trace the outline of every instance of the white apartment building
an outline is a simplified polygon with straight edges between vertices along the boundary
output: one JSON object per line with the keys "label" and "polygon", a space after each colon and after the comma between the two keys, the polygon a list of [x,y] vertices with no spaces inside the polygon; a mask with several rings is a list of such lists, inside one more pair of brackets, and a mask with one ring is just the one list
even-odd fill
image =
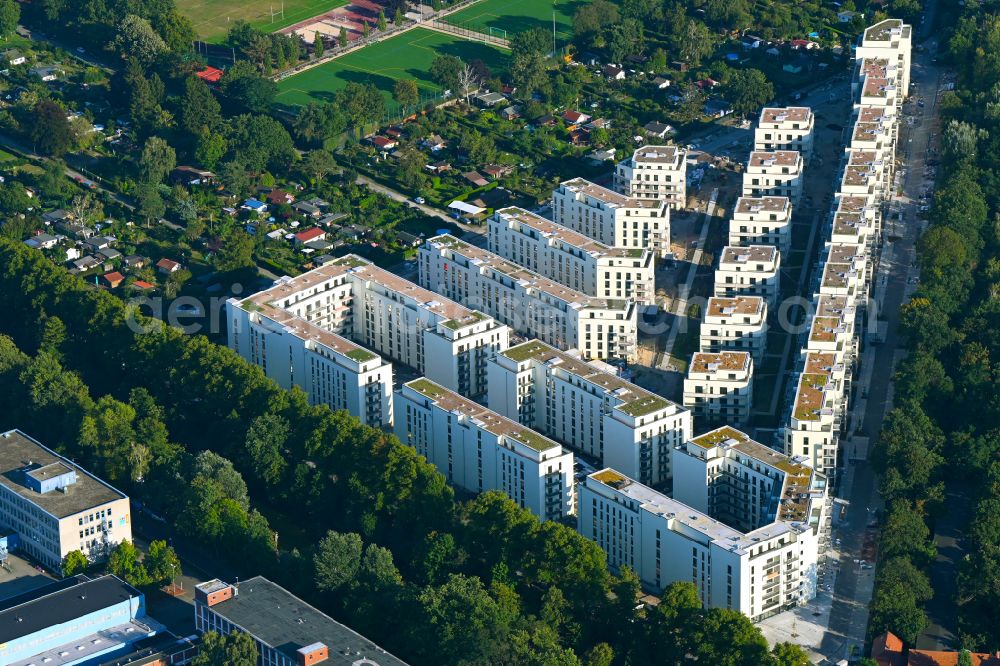
{"label": "white apartment building", "polygon": [[857,196],[873,198],[880,198],[889,187],[892,172],[891,165],[879,157],[875,151],[847,149],[847,160],[841,179],[839,194],[846,196]]}
{"label": "white apartment building", "polygon": [[893,159],[897,135],[895,120],[884,107],[860,106],[856,109],[855,121],[852,130],[849,148],[856,150],[871,151],[880,159],[889,161]]}
{"label": "white apartment building", "polygon": [[747,247],[739,247],[727,246],[723,248],[715,273],[714,296],[733,297],[744,295],[760,296],[773,306],[777,298],[779,291],[780,252],[774,245],[756,245]]}
{"label": "white apartment building", "polygon": [[484,314],[448,300],[351,254],[296,277],[282,277],[270,288],[242,300],[230,299],[227,303],[228,346],[260,368],[283,387],[301,386],[313,404],[327,404],[334,409],[346,409],[370,425],[389,425],[392,421],[392,373],[380,354],[413,368],[443,386],[472,397],[485,393],[485,361],[493,351],[508,347],[510,329]]}
{"label": "white apartment building", "polygon": [[864,246],[851,244],[828,244],[820,282],[819,294],[845,297],[849,304],[863,306],[867,304],[868,291],[870,286],[869,277],[870,270],[868,256]]}
{"label": "white apartment building", "polygon": [[490,251],[525,268],[590,296],[609,299],[632,299],[643,305],[655,303],[654,254],[648,250],[611,247],[521,208],[511,207],[498,210],[489,220],[488,238]]}
{"label": "white apartment building", "polygon": [[737,199],[729,226],[729,244],[733,246],[768,245],[775,245],[782,255],[787,255],[791,247],[791,204],[789,198],[782,196],[748,197],[743,196]]}
{"label": "white apartment building", "polygon": [[667,200],[646,199],[628,196],[600,186],[581,178],[564,181],[553,193],[552,204],[554,221],[558,224],[576,231],[609,246],[632,249],[648,249],[663,257],[670,253],[670,209]]}
{"label": "white apartment building", "polygon": [[744,424],[749,420],[752,409],[754,358],[747,352],[725,351],[720,353],[698,352],[693,354],[683,384],[683,405],[691,410],[694,418],[716,423]]}
{"label": "white apartment building", "polygon": [[886,59],[882,58],[867,58],[857,60],[857,74],[852,85],[856,102],[860,105],[893,108],[900,108],[905,97],[905,92],[902,88],[902,77],[896,66]]}
{"label": "white apartment building", "polygon": [[790,150],[762,151],[755,150],[751,153],[743,176],[742,195],[748,197],[781,196],[789,198],[793,205],[797,205],[802,192],[803,182],[803,161],[800,152]]}
{"label": "white apartment building", "polygon": [[132,539],[129,497],[17,429],[0,434],[0,525],[16,533],[18,550],[54,571],[60,571],[64,557],[71,551],[79,550],[92,562],[102,562],[117,543]]}
{"label": "white apartment building", "polygon": [[658,484],[670,478],[670,451],[691,436],[692,421],[690,412],[679,405],[639,387],[570,353],[560,351],[536,339],[500,352],[490,361],[488,401],[491,409],[549,437],[580,453],[602,461],[604,465],[625,471],[649,484]]}
{"label": "white apartment building", "polygon": [[602,546],[612,567],[628,566],[636,572],[645,588],[658,593],[674,582],[693,582],[705,607],[736,609],[756,622],[811,599],[816,595],[820,537],[825,528],[826,478],[799,462],[757,443],[735,428],[725,427],[703,435],[674,450],[676,470],[673,499],[608,468],[589,475],[579,489],[579,532]]}
{"label": "white apartment building", "polygon": [[789,422],[784,431],[785,453],[791,456],[800,456],[807,460],[809,465],[829,477],[835,474],[838,463],[838,450],[847,401],[846,365],[837,362],[836,354],[830,353],[806,352],[804,366],[798,378],[797,388]]}
{"label": "white apartment building", "polygon": [[761,363],[766,347],[767,315],[767,302],[759,296],[739,296],[732,298],[712,296],[708,300],[700,327],[700,352],[745,351],[750,353],[756,363]]}
{"label": "white apartment building", "polygon": [[630,197],[666,201],[672,209],[683,209],[686,204],[686,150],[680,146],[670,145],[666,146],[644,146],[635,150],[631,157],[618,163],[614,176],[616,189]]}
{"label": "white apartment building", "polygon": [[815,302],[815,310],[810,325],[805,351],[828,353],[834,354],[838,363],[842,363],[849,368],[853,367],[856,350],[855,328],[856,308],[846,296],[819,295]]}
{"label": "white apartment building", "polygon": [[908,94],[910,79],[910,75],[912,40],[912,27],[898,19],[886,19],[866,29],[860,44],[857,48],[855,54],[855,59],[878,58],[885,59],[894,64],[900,72],[900,82],[904,96]]}
{"label": "white apartment building", "polygon": [[790,150],[800,152],[807,163],[812,152],[815,118],[810,107],[793,106],[791,107],[763,107],[754,136],[754,150],[761,151]]}
{"label": "white apartment building", "polygon": [[528,509],[542,520],[556,519],[573,513],[573,455],[555,442],[520,424],[423,378],[405,383],[395,394],[395,433],[402,442],[414,448],[445,475],[449,482],[463,489],[476,493],[499,489],[522,507]]}
{"label": "white apartment building", "polygon": [[562,349],[578,349],[587,359],[632,359],[636,353],[637,335],[637,306],[631,299],[607,299],[589,296],[527,270],[497,255],[464,242],[450,235],[441,235],[427,240],[419,249],[420,284],[449,298],[480,308],[526,337],[537,338]]}

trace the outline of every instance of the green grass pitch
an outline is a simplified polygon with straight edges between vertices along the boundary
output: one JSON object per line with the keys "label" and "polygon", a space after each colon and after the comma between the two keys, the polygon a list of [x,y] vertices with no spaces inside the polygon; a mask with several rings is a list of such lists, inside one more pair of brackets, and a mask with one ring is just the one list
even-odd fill
{"label": "green grass pitch", "polygon": [[[246,20],[255,27],[268,32],[273,32],[347,4],[347,0],[276,0],[177,0],[177,6],[181,13],[190,18],[199,37],[207,41],[219,42],[223,39],[232,23],[241,19]],[[271,11],[280,12],[283,5],[285,14],[271,18]]]}
{"label": "green grass pitch", "polygon": [[555,13],[555,23],[557,46],[562,47],[572,36],[572,17],[579,7],[587,4],[587,0],[483,0],[447,16],[443,19],[451,24],[482,32],[489,32],[489,28],[505,30],[509,39],[520,32],[535,28],[540,28],[551,32],[553,25],[553,13]]}

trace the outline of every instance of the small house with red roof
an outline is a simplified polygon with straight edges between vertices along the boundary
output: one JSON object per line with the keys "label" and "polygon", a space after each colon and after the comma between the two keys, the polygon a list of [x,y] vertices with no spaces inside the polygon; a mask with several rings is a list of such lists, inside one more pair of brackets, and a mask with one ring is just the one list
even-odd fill
{"label": "small house with red roof", "polygon": [[133,288],[145,291],[151,290],[155,288],[155,285],[145,281],[141,280],[135,280],[131,285]]}
{"label": "small house with red roof", "polygon": [[156,268],[160,273],[169,275],[181,269],[182,265],[175,261],[165,258],[163,258],[156,263]]}
{"label": "small house with red roof", "polygon": [[309,242],[319,240],[325,240],[326,238],[327,232],[321,228],[317,227],[313,227],[297,233],[296,233],[294,237],[296,245],[303,245]]}
{"label": "small house with red roof", "polygon": [[385,136],[377,135],[371,139],[372,144],[382,151],[388,151],[393,149],[399,144],[396,140]]}
{"label": "small house with red roof", "polygon": [[295,197],[287,191],[279,189],[272,189],[266,197],[268,203],[272,205],[291,204],[295,201]]}
{"label": "small house with red roof", "polygon": [[206,68],[196,73],[197,77],[210,84],[215,84],[219,82],[224,74],[223,70],[210,66],[206,66]]}
{"label": "small house with red roof", "polygon": [[575,110],[568,110],[563,113],[562,118],[565,123],[574,125],[578,124],[585,123],[591,120],[591,116]]}
{"label": "small house with red roof", "polygon": [[114,271],[102,275],[101,279],[102,281],[107,287],[114,289],[121,285],[125,278],[120,272]]}

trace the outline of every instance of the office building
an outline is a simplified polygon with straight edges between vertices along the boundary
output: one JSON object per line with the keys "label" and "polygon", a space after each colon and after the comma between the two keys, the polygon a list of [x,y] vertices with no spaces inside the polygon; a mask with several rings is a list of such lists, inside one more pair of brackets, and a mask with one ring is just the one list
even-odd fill
{"label": "office building", "polygon": [[750,353],[756,363],[761,363],[766,347],[767,315],[767,302],[759,296],[713,297],[708,300],[700,327],[700,352],[745,351]]}
{"label": "office building", "polygon": [[826,479],[806,466],[753,441],[736,429],[725,427],[700,436],[675,450],[674,498],[668,497],[610,468],[589,475],[579,489],[579,532],[604,548],[611,567],[628,566],[637,573],[644,587],[658,594],[673,582],[693,582],[705,607],[736,609],[756,622],[806,601],[816,596],[819,545],[826,529]]}
{"label": "office building", "polygon": [[630,197],[660,201],[667,201],[671,209],[683,209],[686,204],[686,150],[678,146],[650,146],[637,148],[630,157],[618,163],[614,177],[616,189]]}
{"label": "office building", "polygon": [[103,561],[115,544],[132,539],[129,497],[17,429],[0,434],[0,525],[17,533],[20,551],[52,570],[59,571],[64,557],[71,551],[79,550],[92,562]]}
{"label": "office building", "polygon": [[802,191],[803,161],[800,152],[788,150],[762,151],[756,150],[751,152],[743,178],[742,195],[746,197],[756,197],[775,196],[786,197],[791,200],[792,205],[797,205]]}
{"label": "office building", "polygon": [[739,197],[734,207],[732,218],[729,224],[729,244],[733,246],[770,245],[776,246],[782,255],[787,255],[791,247],[791,201],[786,197],[764,196],[766,197]]}
{"label": "office building", "polygon": [[573,455],[557,443],[514,421],[421,377],[406,383],[395,394],[395,433],[402,442],[414,448],[445,475],[449,482],[465,490],[477,493],[489,490],[499,490],[543,520],[555,519],[573,513]]}
{"label": "office building", "polygon": [[659,484],[670,477],[670,451],[691,435],[692,421],[690,412],[679,405],[639,387],[592,363],[587,363],[575,354],[561,351],[534,339],[499,353],[489,362],[489,408],[557,441],[574,451],[602,461],[605,466],[615,467],[649,484]]}
{"label": "office building", "polygon": [[802,154],[804,160],[807,161],[812,152],[815,118],[810,107],[795,106],[791,107],[763,107],[754,136],[754,150],[761,151],[792,150]]}
{"label": "office building", "polygon": [[340,666],[406,666],[404,662],[344,625],[336,621],[262,576],[257,576],[232,586],[217,579],[196,585],[194,603],[195,627],[200,632],[214,631],[224,635],[241,631],[252,637],[258,649],[260,666],[311,666],[322,663]]}
{"label": "office building", "polygon": [[147,616],[143,593],[112,574],[93,578],[80,574],[0,601],[0,663],[9,666],[69,666],[98,663],[132,652],[135,643],[157,633],[160,626]]}
{"label": "office building", "polygon": [[739,296],[760,296],[771,305],[775,304],[779,292],[780,264],[780,253],[774,245],[755,245],[746,247],[727,246],[723,248],[714,276],[714,295],[731,298]]}
{"label": "office building", "polygon": [[701,422],[743,424],[748,421],[752,410],[753,376],[754,367],[752,356],[747,352],[725,351],[717,353],[696,352],[692,356],[683,385],[683,405],[692,411],[693,417]]}
{"label": "office building", "polygon": [[654,256],[649,250],[639,249],[614,248],[520,208],[511,207],[498,210],[489,220],[489,247],[490,251],[535,273],[590,296],[608,299],[632,299],[643,305],[655,303]]}
{"label": "office building", "polygon": [[445,297],[477,307],[527,338],[536,338],[561,349],[577,349],[588,359],[633,359],[636,353],[637,335],[637,305],[631,299],[607,299],[589,296],[534,273],[497,255],[448,235],[430,238],[419,248],[418,259],[421,284]]}
{"label": "office building", "polygon": [[509,329],[483,313],[448,300],[351,254],[296,277],[281,278],[270,288],[245,299],[227,301],[228,345],[283,387],[301,386],[313,404],[327,404],[334,409],[346,409],[369,425],[382,426],[392,423],[392,370],[382,356],[412,368],[445,387],[476,398],[485,391],[485,359],[494,351],[508,346]]}
{"label": "office building", "polygon": [[640,250],[649,249],[662,258],[670,252],[670,209],[667,200],[646,199],[623,195],[580,178],[564,181],[552,194],[553,221],[609,246]]}

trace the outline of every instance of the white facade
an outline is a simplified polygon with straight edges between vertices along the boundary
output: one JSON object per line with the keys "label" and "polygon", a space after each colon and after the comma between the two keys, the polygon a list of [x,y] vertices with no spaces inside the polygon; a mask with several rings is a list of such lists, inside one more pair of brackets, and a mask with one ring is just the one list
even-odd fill
{"label": "white facade", "polygon": [[578,349],[587,359],[632,359],[636,353],[637,335],[637,306],[631,299],[606,299],[589,296],[527,270],[488,251],[478,248],[449,235],[442,235],[427,240],[419,249],[420,284],[451,299],[478,307],[525,336],[539,339],[562,349]]}
{"label": "white facade", "polygon": [[525,268],[590,296],[609,299],[632,299],[641,304],[655,303],[654,256],[649,250],[639,249],[613,248],[521,208],[512,207],[499,210],[489,219],[489,248],[492,252]]}
{"label": "white facade", "polygon": [[628,472],[650,484],[660,483],[670,477],[670,451],[691,436],[692,421],[690,412],[679,405],[647,391],[573,355],[535,340],[518,345],[496,355],[489,363],[489,408],[541,433],[580,453],[603,461],[604,465]]}
{"label": "white facade", "polygon": [[800,152],[790,150],[756,151],[751,152],[743,177],[742,196],[749,197],[780,196],[789,198],[793,205],[797,204],[802,192],[803,182],[803,161]]}
{"label": "white facade", "polygon": [[421,378],[404,384],[395,394],[395,433],[402,442],[414,448],[445,475],[450,483],[475,493],[496,489],[502,491],[520,506],[529,510],[542,520],[556,519],[573,513],[573,455],[555,442],[512,420],[502,416],[428,380]]}
{"label": "white facade", "polygon": [[258,366],[285,388],[295,385],[306,391],[313,404],[327,404],[336,409],[346,409],[371,425],[391,424],[391,369],[379,354],[411,367],[445,387],[473,397],[485,393],[485,361],[493,351],[508,347],[509,328],[480,312],[455,303],[377,267],[362,258],[350,254],[297,277],[277,280],[274,286],[243,300],[231,299],[227,302],[228,345],[244,358]]}
{"label": "white facade", "polygon": [[838,448],[847,402],[846,366],[837,362],[836,354],[829,353],[806,352],[804,365],[799,377],[789,425],[785,430],[785,453],[792,456],[801,456],[814,468],[829,476],[835,473],[838,462]]}
{"label": "white facade", "polygon": [[749,352],[757,363],[762,362],[766,347],[767,315],[767,302],[759,296],[739,296],[734,298],[720,297],[709,297],[700,327],[700,352],[743,351]]}
{"label": "white facade", "polygon": [[615,172],[615,188],[629,197],[667,201],[672,209],[683,209],[686,204],[686,150],[678,145],[654,146],[650,145],[636,149],[631,157],[618,163]]}
{"label": "white facade", "polygon": [[800,152],[806,162],[812,154],[815,118],[809,107],[796,106],[792,107],[763,107],[754,136],[754,150],[761,151],[790,150]]}
{"label": "white facade", "polygon": [[732,219],[729,224],[729,244],[733,246],[768,245],[775,245],[783,255],[787,255],[791,247],[791,203],[787,197],[765,196],[767,197],[739,197],[734,207]]}
{"label": "white facade", "polygon": [[722,251],[715,273],[714,296],[733,297],[743,295],[760,296],[773,306],[777,298],[779,287],[780,254],[776,247],[768,245],[757,245],[746,247],[738,247],[726,246]]}
{"label": "white facade", "polygon": [[748,352],[727,351],[718,353],[697,352],[693,354],[683,384],[683,405],[692,411],[694,418],[716,423],[744,424],[748,421],[752,410],[754,360]]}
{"label": "white facade", "polygon": [[757,622],[816,596],[819,541],[824,524],[825,478],[805,466],[750,440],[745,434],[728,427],[704,435],[676,450],[674,497],[668,497],[610,468],[589,475],[579,490],[579,532],[602,546],[612,567],[632,567],[646,588],[658,593],[674,582],[693,582],[705,607],[735,609]]}
{"label": "white facade", "polygon": [[855,53],[856,59],[873,58],[882,58],[888,60],[897,66],[901,74],[900,82],[905,96],[909,91],[912,40],[912,27],[898,19],[886,19],[865,30],[862,40]]}
{"label": "white facade", "polygon": [[18,430],[11,430],[0,434],[0,525],[17,533],[20,551],[52,570],[59,571],[65,556],[74,549],[81,552],[92,562],[103,561],[117,543],[132,539],[129,497]]}
{"label": "white facade", "polygon": [[563,182],[553,193],[552,204],[554,221],[558,224],[576,231],[609,246],[642,250],[647,248],[662,257],[670,253],[670,209],[666,200],[644,199],[623,195],[580,178]]}

